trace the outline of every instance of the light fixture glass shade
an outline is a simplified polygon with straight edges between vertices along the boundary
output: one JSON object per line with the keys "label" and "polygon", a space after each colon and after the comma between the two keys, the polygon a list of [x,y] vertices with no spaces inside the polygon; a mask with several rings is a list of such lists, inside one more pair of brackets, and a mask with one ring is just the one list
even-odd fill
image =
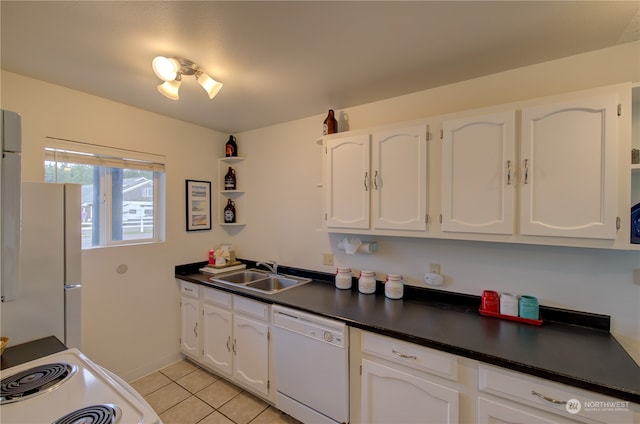
{"label": "light fixture glass shade", "polygon": [[162,84],[158,85],[158,90],[165,96],[173,100],[179,100],[179,88],[182,80],[174,80],[172,81],[167,81]]}
{"label": "light fixture glass shade", "polygon": [[223,85],[222,83],[218,82],[206,74],[204,73],[197,74],[197,79],[198,83],[202,86],[207,93],[210,99],[213,99],[218,93],[221,89]]}
{"label": "light fixture glass shade", "polygon": [[173,58],[169,58],[158,56],[153,59],[152,63],[152,67],[154,72],[158,77],[164,81],[170,81],[175,80],[177,76],[180,69],[180,65],[179,61]]}

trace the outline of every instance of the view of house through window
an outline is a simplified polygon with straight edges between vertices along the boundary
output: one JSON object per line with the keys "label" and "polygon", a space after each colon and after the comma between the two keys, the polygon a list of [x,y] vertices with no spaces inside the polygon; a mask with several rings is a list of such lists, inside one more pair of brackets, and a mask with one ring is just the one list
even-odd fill
{"label": "view of house through window", "polygon": [[164,212],[162,199],[164,195],[164,166],[158,163],[113,156],[107,156],[103,153],[91,153],[92,148],[88,145],[71,146],[79,150],[70,150],[66,140],[64,148],[49,147],[45,148],[45,182],[76,183],[82,186],[81,206],[82,230],[82,248],[155,241],[160,241],[163,230],[161,224]]}

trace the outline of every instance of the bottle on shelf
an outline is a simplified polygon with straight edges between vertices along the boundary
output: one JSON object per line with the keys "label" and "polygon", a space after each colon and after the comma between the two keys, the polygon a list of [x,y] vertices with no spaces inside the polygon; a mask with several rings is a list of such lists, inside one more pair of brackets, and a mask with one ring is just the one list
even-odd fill
{"label": "bottle on shelf", "polygon": [[334,116],[334,113],[333,109],[329,109],[327,118],[324,120],[323,127],[323,135],[333,134],[338,132],[338,125],[337,121]]}
{"label": "bottle on shelf", "polygon": [[238,156],[236,139],[235,136],[231,135],[230,134],[229,139],[226,143],[226,151],[225,153],[226,157],[234,157]]}
{"label": "bottle on shelf", "polygon": [[236,190],[236,177],[235,170],[231,167],[229,167],[224,179],[224,189],[227,190]]}
{"label": "bottle on shelf", "polygon": [[235,223],[236,221],[236,213],[235,204],[233,200],[232,199],[228,199],[227,205],[224,209],[224,222],[227,223]]}

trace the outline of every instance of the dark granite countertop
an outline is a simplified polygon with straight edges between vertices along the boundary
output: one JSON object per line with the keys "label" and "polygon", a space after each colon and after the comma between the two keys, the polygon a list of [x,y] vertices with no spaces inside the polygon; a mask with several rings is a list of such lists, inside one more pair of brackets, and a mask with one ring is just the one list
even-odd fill
{"label": "dark granite countertop", "polygon": [[[297,288],[269,295],[233,286],[211,282],[208,275],[198,271],[198,267],[176,267],[176,278],[217,288],[266,302],[288,306],[345,322],[350,326],[382,334],[465,357],[640,404],[640,368],[608,330],[608,316],[602,319],[585,314],[585,320],[579,325],[560,321],[562,310],[541,309],[542,327],[482,316],[478,314],[479,296],[459,295],[453,303],[441,300],[442,291],[405,287],[405,298],[397,300],[386,299],[380,286],[374,295],[359,294],[355,284],[353,290],[338,290],[331,281],[316,279]],[[305,275],[305,271],[283,273]],[[554,320],[549,320],[544,317],[553,316]]]}
{"label": "dark granite countertop", "polygon": [[4,351],[1,358],[1,369],[6,369],[52,354],[62,351],[68,348],[54,336],[50,336],[14,346],[9,345]]}

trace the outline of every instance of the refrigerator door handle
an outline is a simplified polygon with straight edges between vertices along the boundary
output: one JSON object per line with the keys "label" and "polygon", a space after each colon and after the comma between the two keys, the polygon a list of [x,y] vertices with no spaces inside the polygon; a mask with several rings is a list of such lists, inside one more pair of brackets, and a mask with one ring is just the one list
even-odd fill
{"label": "refrigerator door handle", "polygon": [[81,284],[64,285],[65,319],[64,329],[65,333],[64,342],[67,347],[81,349]]}
{"label": "refrigerator door handle", "polygon": [[1,172],[2,189],[0,193],[2,200],[1,224],[2,228],[1,258],[2,264],[0,268],[2,273],[0,280],[1,288],[1,302],[7,302],[17,299],[21,293],[21,279],[20,270],[21,248],[21,159],[19,154],[15,153],[3,152]]}
{"label": "refrigerator door handle", "polygon": [[74,284],[82,280],[81,272],[82,232],[81,214],[79,207],[81,203],[81,186],[78,184],[64,184],[64,201],[65,205],[64,212],[65,243],[64,247],[65,273],[65,284]]}

